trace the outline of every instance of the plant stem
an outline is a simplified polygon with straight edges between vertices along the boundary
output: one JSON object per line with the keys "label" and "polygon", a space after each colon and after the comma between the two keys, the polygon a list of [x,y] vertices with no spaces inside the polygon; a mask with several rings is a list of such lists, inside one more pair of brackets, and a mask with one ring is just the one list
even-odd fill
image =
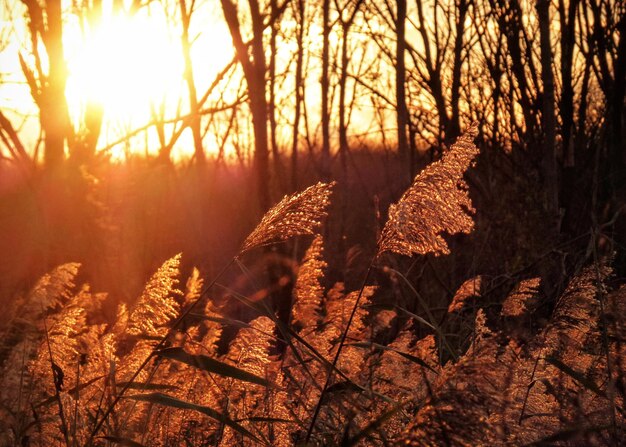
{"label": "plant stem", "polygon": [[168,331],[154,348],[149,356],[144,360],[114,399],[95,426],[86,444],[91,446],[93,439],[124,394],[130,387],[143,369],[150,361],[154,355],[165,343],[170,336],[178,327],[186,317],[187,317],[200,301],[210,290],[220,278],[235,261],[238,258],[235,256],[226,264],[218,274],[204,289],[197,298],[176,320]]}
{"label": "plant stem", "polygon": [[58,377],[58,370],[60,369],[53,360],[53,356],[47,324],[45,311],[42,306],[45,336],[50,362],[51,369],[55,391],[55,398],[57,402],[59,410],[59,414],[61,425],[61,430],[65,440],[67,447],[70,447],[70,442],[68,432],[68,428],[65,417],[64,410],[60,394],[60,385],[59,381],[63,379]]}
{"label": "plant stem", "polygon": [[336,353],[332,363],[332,367],[327,376],[326,381],[319,398],[310,424],[307,432],[306,443],[308,443],[314,429],[315,423],[321,408],[324,396],[331,381],[333,376],[334,370],[337,364],[349,330],[365,288],[373,267],[376,256],[374,256],[369,265],[351,313],[348,321],[344,330]]}

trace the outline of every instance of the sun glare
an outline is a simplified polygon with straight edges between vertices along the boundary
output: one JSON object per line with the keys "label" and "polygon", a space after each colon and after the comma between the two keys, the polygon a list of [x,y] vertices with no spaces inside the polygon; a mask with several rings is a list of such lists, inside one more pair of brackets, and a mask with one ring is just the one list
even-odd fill
{"label": "sun glare", "polygon": [[[115,14],[104,15],[93,29],[83,30],[78,22],[65,24],[64,39],[68,69],[68,78],[66,94],[74,124],[79,127],[82,114],[87,103],[95,103],[102,107],[104,114],[103,130],[100,140],[101,147],[116,141],[127,132],[144,126],[152,120],[155,110],[163,114],[162,119],[167,120],[188,113],[188,93],[184,78],[185,65],[180,37],[182,31],[179,26],[173,26],[165,11],[158,6],[143,7],[135,15]],[[210,85],[216,75],[232,59],[234,51],[227,28],[214,13],[214,8],[197,8],[189,35],[192,41],[191,54],[197,91],[199,95]],[[173,157],[185,157],[193,152],[190,136],[182,134],[172,152]],[[150,129],[141,144],[143,152],[154,153],[159,146],[154,129]],[[124,158],[126,151],[134,152],[133,148],[116,147],[110,148],[113,158]]]}
{"label": "sun glare", "polygon": [[166,23],[156,17],[135,16],[131,18],[123,16],[114,16],[102,21],[96,29],[83,39],[77,38],[78,44],[73,54],[68,57],[68,99],[73,107],[80,106],[82,101],[96,102],[104,108],[106,114],[122,120],[132,122],[143,121],[150,117],[150,105],[164,101],[170,96],[179,96],[182,85],[182,75],[184,67],[179,43],[168,33]]}

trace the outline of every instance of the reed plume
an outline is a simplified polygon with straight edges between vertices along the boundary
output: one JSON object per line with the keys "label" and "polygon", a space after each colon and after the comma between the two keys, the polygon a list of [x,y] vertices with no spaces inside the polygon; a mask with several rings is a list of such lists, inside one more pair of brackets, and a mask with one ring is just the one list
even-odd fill
{"label": "reed plume", "polygon": [[478,132],[478,124],[475,123],[453,144],[440,160],[429,165],[419,174],[397,203],[390,206],[388,220],[382,232],[378,245],[380,253],[388,251],[407,256],[430,253],[438,254],[449,254],[449,248],[441,233],[455,234],[472,232],[474,225],[471,215],[474,211],[463,176],[479,152],[473,142]]}
{"label": "reed plume", "polygon": [[320,182],[315,185],[309,187],[303,191],[292,195],[286,196],[277,204],[268,211],[254,230],[244,241],[241,251],[244,252],[257,247],[284,240],[301,235],[313,235],[327,215],[327,209],[330,202],[330,198],[335,182],[327,183]]}
{"label": "reed plume", "polygon": [[146,285],[136,304],[130,311],[127,330],[130,335],[141,335],[155,337],[163,336],[167,332],[166,323],[177,316],[180,309],[178,302],[172,298],[171,294],[182,295],[177,288],[181,254],[177,254],[163,263],[163,264],[151,278]]}
{"label": "reed plume", "polygon": [[317,235],[313,240],[310,246],[304,256],[302,263],[299,268],[293,292],[294,300],[292,308],[292,322],[300,327],[311,326],[315,327],[320,318],[321,302],[324,292],[323,288],[320,283],[320,280],[323,276],[323,271],[327,266],[326,262],[322,259],[323,253],[323,236]]}

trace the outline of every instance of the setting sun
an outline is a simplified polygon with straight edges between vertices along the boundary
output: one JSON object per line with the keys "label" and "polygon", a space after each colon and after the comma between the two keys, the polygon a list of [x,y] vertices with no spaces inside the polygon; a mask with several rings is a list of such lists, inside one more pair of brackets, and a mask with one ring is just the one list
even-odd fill
{"label": "setting sun", "polygon": [[[71,118],[75,128],[79,128],[87,105],[97,105],[104,113],[100,147],[108,147],[113,158],[120,161],[129,153],[156,153],[160,147],[155,130],[149,126],[142,137],[142,150],[113,143],[122,140],[126,134],[158,120],[173,123],[179,116],[189,113],[189,92],[185,80],[185,64],[180,24],[175,20],[179,11],[160,4],[145,6],[132,14],[124,11],[104,13],[96,23],[89,27],[75,16],[70,16],[64,28],[64,40],[68,73],[66,93]],[[234,50],[226,27],[210,15],[211,2],[193,10],[195,22],[190,23],[189,37],[191,45],[190,52],[195,78],[194,84],[200,95],[210,82],[232,59]],[[191,135],[184,131],[173,149],[172,157],[188,157],[193,150]],[[208,23],[212,26],[201,26]],[[173,128],[170,123],[166,127]]]}
{"label": "setting sun", "polygon": [[67,94],[71,107],[76,107],[83,101],[94,101],[101,105],[109,116],[134,122],[142,121],[150,116],[150,106],[165,101],[168,97],[177,98],[181,96],[184,65],[180,50],[180,44],[168,30],[164,16],[143,16],[128,17],[121,15],[104,19],[84,40],[78,39],[77,50],[68,56],[68,68],[69,72]]}

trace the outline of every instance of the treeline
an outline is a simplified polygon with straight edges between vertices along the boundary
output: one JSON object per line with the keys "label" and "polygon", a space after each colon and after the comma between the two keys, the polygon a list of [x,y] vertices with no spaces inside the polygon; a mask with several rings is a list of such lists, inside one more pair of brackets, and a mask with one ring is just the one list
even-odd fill
{"label": "treeline", "polygon": [[[351,148],[371,141],[396,152],[407,161],[407,181],[415,174],[419,149],[430,148],[435,158],[470,122],[479,121],[482,141],[502,150],[516,149],[539,174],[546,191],[546,208],[554,215],[563,205],[562,195],[571,171],[594,162],[612,190],[618,190],[624,182],[625,152],[623,146],[626,74],[626,6],[619,0],[494,1],[490,0],[365,1],[361,0],[277,0],[237,2],[226,0],[136,2],[85,0],[68,5],[60,0],[21,0],[12,13],[26,15],[30,38],[20,56],[20,66],[37,108],[43,140],[42,159],[48,168],[61,164],[67,154],[83,163],[93,159],[98,149],[115,142],[99,140],[105,111],[97,104],[85,104],[79,126],[71,124],[65,93],[67,82],[62,29],[73,14],[89,34],[107,7],[125,15],[149,14],[157,7],[166,11],[179,34],[185,65],[184,83],[188,94],[176,112],[163,111],[143,127],[122,136],[119,142],[147,131],[159,136],[159,158],[167,161],[182,132],[189,129],[193,137],[195,163],[205,163],[207,134],[219,141],[219,159],[229,147],[243,160],[252,159],[262,209],[270,205],[269,178],[275,176],[282,190],[298,189],[298,167],[303,152],[317,154],[319,177],[329,179],[334,166],[345,173]],[[199,11],[221,16],[229,29],[235,51],[233,60],[212,80],[195,68],[190,51],[204,27]],[[1,112],[0,131],[4,158],[31,167],[38,151],[22,143],[17,123]],[[219,94],[227,89],[238,93],[234,95]],[[203,92],[198,85],[210,86]]]}

